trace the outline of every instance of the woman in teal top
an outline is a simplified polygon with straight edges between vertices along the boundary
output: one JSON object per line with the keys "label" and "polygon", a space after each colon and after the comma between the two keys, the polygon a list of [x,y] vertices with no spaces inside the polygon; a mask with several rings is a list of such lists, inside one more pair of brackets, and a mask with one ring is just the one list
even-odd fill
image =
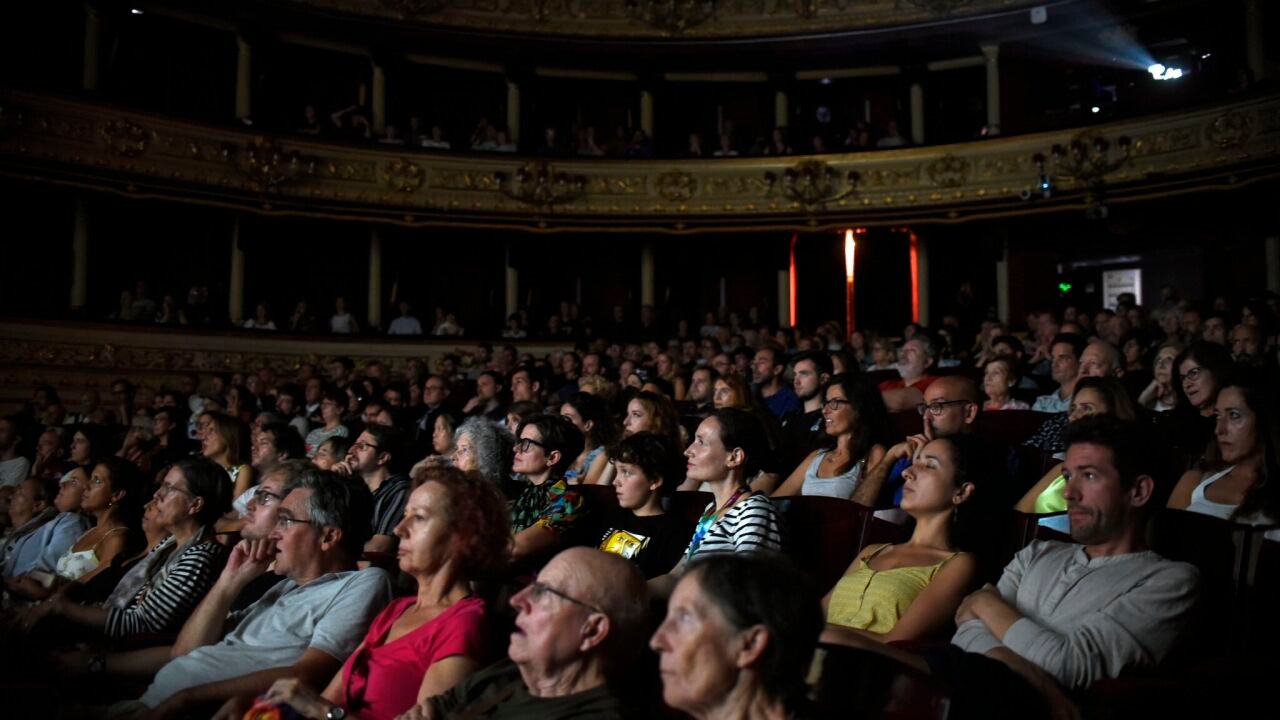
{"label": "woman in teal top", "polygon": [[828,620],[821,641],[858,646],[874,641],[916,640],[939,636],[949,626],[960,603],[973,586],[979,569],[975,555],[958,551],[964,540],[958,536],[975,523],[977,480],[983,473],[984,452],[978,439],[959,435],[931,440],[915,456],[913,465],[903,472],[904,486],[901,508],[915,519],[915,528],[908,542],[898,545],[874,545],[866,547],[822,602]]}
{"label": "woman in teal top", "polygon": [[[1069,422],[1093,415],[1112,415],[1122,420],[1131,421],[1136,417],[1135,407],[1120,381],[1112,377],[1085,377],[1077,382],[1068,411]],[[1061,461],[1052,467],[1036,485],[1032,487],[1016,505],[1014,509],[1020,512],[1039,515],[1065,512],[1067,508],[1064,492],[1066,484]]]}

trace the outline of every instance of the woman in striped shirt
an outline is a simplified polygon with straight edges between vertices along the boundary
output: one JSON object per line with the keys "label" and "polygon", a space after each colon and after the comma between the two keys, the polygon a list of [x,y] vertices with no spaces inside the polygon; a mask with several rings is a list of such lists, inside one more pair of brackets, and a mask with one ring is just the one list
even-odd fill
{"label": "woman in striped shirt", "polygon": [[42,606],[44,615],[59,615],[76,624],[101,630],[107,637],[115,639],[133,635],[162,635],[176,633],[216,579],[225,560],[225,548],[214,540],[213,524],[229,508],[231,489],[224,470],[205,458],[192,458],[179,461],[169,469],[151,501],[156,522],[167,530],[169,536],[153,549],[147,558],[127,573],[104,606],[75,604],[64,595],[56,595]]}
{"label": "woman in striped shirt", "polygon": [[705,509],[682,559],[668,574],[651,579],[649,585],[652,595],[667,598],[689,562],[695,557],[712,553],[737,552],[780,551],[782,545],[778,512],[766,494],[752,491],[749,482],[760,470],[765,456],[769,451],[768,437],[763,424],[750,412],[735,408],[724,408],[715,411],[700,424],[685,455],[687,459],[687,479],[708,484],[715,498]]}

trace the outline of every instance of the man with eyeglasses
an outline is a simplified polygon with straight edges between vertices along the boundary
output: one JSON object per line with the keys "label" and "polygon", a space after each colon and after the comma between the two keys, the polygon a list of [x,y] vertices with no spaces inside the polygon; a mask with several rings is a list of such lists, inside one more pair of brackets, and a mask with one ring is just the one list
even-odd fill
{"label": "man with eyeglasses", "polygon": [[411,710],[405,717],[438,719],[483,717],[495,720],[535,717],[544,720],[586,717],[608,719],[641,715],[633,708],[628,708],[612,688],[642,652],[648,620],[648,599],[643,577],[633,564],[621,557],[586,548],[570,548],[554,557],[531,584],[513,596],[510,602],[517,613],[506,659],[474,674],[447,693],[428,699]]}
{"label": "man with eyeglasses", "polygon": [[435,453],[430,439],[438,416],[446,410],[446,405],[450,392],[449,382],[445,376],[438,374],[431,374],[424,382],[420,408],[421,414],[415,423],[414,454],[419,457]]}
{"label": "man with eyeglasses", "polygon": [[923,401],[915,408],[922,418],[922,433],[908,437],[888,450],[880,462],[868,470],[867,474],[857,486],[851,500],[872,508],[891,503],[896,507],[900,498],[903,471],[912,464],[917,453],[934,438],[974,433],[981,406],[977,385],[967,376],[952,375],[939,377],[924,390]]}
{"label": "man with eyeglasses", "polygon": [[373,496],[372,535],[364,549],[366,553],[392,555],[398,547],[398,540],[393,530],[403,516],[404,508],[408,496],[410,482],[407,475],[394,473],[403,454],[403,435],[394,427],[370,424],[351,446],[344,461],[335,465],[333,470],[339,474],[360,477],[368,487]]}
{"label": "man with eyeglasses", "polygon": [[[277,678],[295,677],[317,691],[323,688],[360,643],[371,620],[392,597],[388,575],[378,568],[357,569],[356,565],[370,532],[372,497],[362,482],[324,471],[307,470],[279,503],[273,528],[265,540],[242,540],[234,549],[220,577],[181,630],[172,650],[173,659],[161,669],[140,701],[113,707],[113,714],[147,710],[146,717],[242,717],[254,697],[266,691]],[[266,572],[274,560],[274,573],[285,578],[243,611],[232,611],[233,603],[249,584]]]}

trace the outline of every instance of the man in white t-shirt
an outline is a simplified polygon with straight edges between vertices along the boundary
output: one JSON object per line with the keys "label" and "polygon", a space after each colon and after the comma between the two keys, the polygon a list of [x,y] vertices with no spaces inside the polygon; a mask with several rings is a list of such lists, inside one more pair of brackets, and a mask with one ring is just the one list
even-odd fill
{"label": "man in white t-shirt", "polygon": [[0,487],[7,486],[18,486],[26,479],[30,470],[30,462],[28,458],[18,454],[18,446],[22,439],[16,422],[10,417],[0,418]]}
{"label": "man in white t-shirt", "polygon": [[388,330],[388,335],[423,335],[423,329],[419,320],[415,317],[411,315],[411,307],[409,303],[402,300],[399,304],[400,316],[394,319],[391,323]]}

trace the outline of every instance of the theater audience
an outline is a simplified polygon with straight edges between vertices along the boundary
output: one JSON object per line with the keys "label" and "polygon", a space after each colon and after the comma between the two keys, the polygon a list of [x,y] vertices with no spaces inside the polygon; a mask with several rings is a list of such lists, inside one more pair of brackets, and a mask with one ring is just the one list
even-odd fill
{"label": "theater audience", "polygon": [[938,378],[928,373],[929,369],[935,366],[938,358],[938,348],[927,335],[919,333],[904,342],[900,350],[897,367],[899,378],[882,382],[879,386],[885,405],[890,412],[894,412],[911,409],[922,401],[924,391]]}
{"label": "theater audience", "polygon": [[583,509],[583,497],[571,488],[563,475],[584,446],[584,435],[568,420],[558,415],[538,414],[524,419],[518,429],[512,471],[522,476],[527,485],[510,504],[514,537],[513,558],[518,561],[533,560],[544,557],[558,549],[566,542],[566,534],[580,519]]}
{"label": "theater audience", "polygon": [[30,460],[19,452],[19,447],[23,440],[18,424],[13,417],[2,417],[0,421],[0,486],[15,487],[24,481],[28,476],[31,469]]}
{"label": "theater audience", "polygon": [[785,381],[784,375],[787,365],[784,353],[773,346],[764,346],[756,352],[751,364],[751,376],[755,391],[761,398],[764,405],[775,418],[779,418],[802,409],[802,405],[794,390]]}
{"label": "theater audience", "polygon": [[1032,407],[1034,411],[1042,412],[1059,413],[1067,411],[1074,389],[1074,384],[1080,372],[1080,358],[1085,348],[1085,340],[1078,335],[1071,333],[1065,333],[1054,336],[1049,346],[1050,376],[1059,386],[1058,391],[1038,397]]}
{"label": "theater audience", "polygon": [[702,720],[808,717],[805,677],[822,624],[817,595],[808,581],[786,560],[774,554],[742,555],[709,555],[693,563],[672,592],[666,616],[649,643],[658,654],[663,700],[668,706]]}
{"label": "theater audience", "polygon": [[670,437],[643,432],[623,438],[610,450],[610,462],[616,466],[613,483],[619,507],[601,524],[606,528],[600,538],[599,549],[630,559],[637,564],[647,579],[668,572],[677,561],[688,543],[689,527],[683,520],[664,511],[663,500],[670,498],[683,474],[680,450]]}
{"label": "theater audience", "polygon": [[987,411],[1010,410],[1028,410],[1032,408],[1027,403],[1012,397],[1011,392],[1018,385],[1020,378],[1018,364],[1012,356],[998,355],[989,360],[984,368],[983,389],[987,396],[983,409]]}
{"label": "theater audience", "polygon": [[421,702],[446,692],[487,663],[488,620],[485,599],[472,593],[472,582],[500,578],[508,559],[510,532],[505,502],[490,480],[456,468],[433,467],[425,471],[424,480],[411,494],[395,533],[400,539],[399,569],[417,583],[416,595],[395,599],[374,618],[363,641],[319,694],[295,677],[276,681],[264,698],[269,702],[287,705],[304,717],[314,720],[330,720],[341,707],[349,717],[365,720],[392,720]]}
{"label": "theater audience", "polygon": [[[579,392],[572,395],[561,405],[559,412],[584,434],[585,441],[584,450],[565,474],[567,480],[573,483],[592,484],[599,482],[610,460],[604,449],[618,440],[619,431],[618,425],[604,399],[591,393]],[[637,410],[650,407],[638,404]],[[628,403],[628,418],[632,405]],[[634,398],[631,403],[640,403]]]}
{"label": "theater audience", "polygon": [[335,388],[329,387],[322,390],[322,399],[320,403],[320,414],[323,425],[311,431],[305,438],[305,448],[308,457],[315,458],[320,445],[327,440],[334,437],[341,437],[346,438],[349,434],[349,430],[341,423],[343,410],[347,403],[347,399],[345,393]]}
{"label": "theater audience", "polygon": [[1173,341],[1165,341],[1157,350],[1153,364],[1153,379],[1138,397],[1138,404],[1150,411],[1160,413],[1172,410],[1177,406],[1179,395],[1174,388],[1173,379],[1173,368],[1176,358],[1183,349],[1180,343]]}
{"label": "theater audience", "polygon": [[409,476],[399,473],[404,446],[402,433],[397,428],[380,425],[369,425],[351,445],[344,461],[335,465],[331,470],[341,475],[361,479],[372,495],[371,535],[364,549],[365,553],[389,556],[396,551],[397,541],[394,531],[403,514],[410,483]]}
{"label": "theater audience", "polygon": [[848,499],[852,497],[859,482],[869,468],[880,464],[884,458],[888,419],[880,394],[859,375],[846,373],[834,376],[826,389],[822,412],[822,432],[825,437],[824,447],[809,454],[774,493],[774,497],[797,495],[818,495]]}

